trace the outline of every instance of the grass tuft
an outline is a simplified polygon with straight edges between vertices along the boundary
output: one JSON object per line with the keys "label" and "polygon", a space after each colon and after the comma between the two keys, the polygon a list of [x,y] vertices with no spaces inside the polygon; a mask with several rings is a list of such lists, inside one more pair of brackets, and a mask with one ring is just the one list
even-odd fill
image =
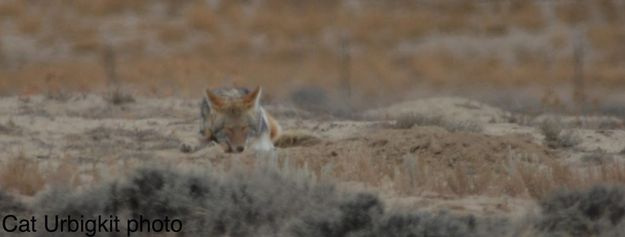
{"label": "grass tuft", "polygon": [[565,131],[563,125],[558,121],[553,119],[549,119],[541,123],[539,127],[542,133],[545,137],[545,141],[546,145],[552,148],[570,148],[575,146],[582,142],[581,140],[574,131]]}
{"label": "grass tuft", "polygon": [[135,102],[135,99],[133,95],[119,88],[117,88],[112,90],[105,96],[105,100],[111,104],[119,106],[120,105],[122,105]]}

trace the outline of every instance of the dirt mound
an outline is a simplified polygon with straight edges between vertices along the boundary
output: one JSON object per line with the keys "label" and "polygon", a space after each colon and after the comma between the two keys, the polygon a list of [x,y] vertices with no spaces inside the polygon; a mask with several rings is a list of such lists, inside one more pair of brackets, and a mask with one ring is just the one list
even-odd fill
{"label": "dirt mound", "polygon": [[506,120],[506,112],[500,109],[475,101],[463,98],[445,97],[440,97],[436,98],[432,98],[408,101],[398,103],[388,107],[367,111],[364,116],[377,119],[394,119],[409,114],[422,114],[434,116],[440,116],[447,119],[452,119],[458,121],[495,122],[502,122]]}
{"label": "dirt mound", "polygon": [[541,145],[533,143],[530,137],[516,135],[496,136],[473,133],[451,133],[439,128],[431,127],[419,127],[412,129],[380,129],[372,130],[354,137],[331,142],[327,141],[308,147],[294,147],[279,150],[280,155],[301,165],[303,164],[319,172],[319,175],[332,175],[344,180],[360,181],[370,184],[381,184],[383,180],[394,179],[400,172],[422,172],[425,167],[433,171],[442,173],[451,172],[460,172],[471,175],[484,170],[502,175],[508,175],[511,163],[520,162],[539,165],[556,157],[555,152]]}

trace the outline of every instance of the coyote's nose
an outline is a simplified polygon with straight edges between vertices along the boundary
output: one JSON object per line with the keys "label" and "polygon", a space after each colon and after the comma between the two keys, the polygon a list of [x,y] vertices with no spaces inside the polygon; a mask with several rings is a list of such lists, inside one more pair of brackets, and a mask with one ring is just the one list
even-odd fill
{"label": "coyote's nose", "polygon": [[243,152],[244,151],[244,147],[242,146],[237,146],[236,149],[237,152]]}

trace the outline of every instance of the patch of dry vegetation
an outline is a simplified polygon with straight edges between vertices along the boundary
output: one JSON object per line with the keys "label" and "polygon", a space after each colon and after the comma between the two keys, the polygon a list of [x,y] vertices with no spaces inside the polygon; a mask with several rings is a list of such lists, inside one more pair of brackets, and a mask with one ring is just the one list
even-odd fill
{"label": "patch of dry vegetation", "polygon": [[451,132],[473,132],[478,133],[482,131],[483,129],[482,125],[477,122],[471,121],[451,121],[440,116],[434,116],[430,115],[418,114],[412,113],[414,114],[406,114],[399,117],[395,122],[392,127],[399,129],[408,129],[412,128],[416,126],[434,126],[441,127]]}
{"label": "patch of dry vegetation", "polygon": [[[606,159],[599,153],[583,158],[590,162],[591,168],[583,169],[569,165],[554,150],[535,143],[531,137],[519,135],[494,136],[475,132],[457,132],[476,130],[464,129],[452,129],[439,118],[409,116],[397,122],[396,128],[412,128],[408,129],[394,129],[383,127],[363,127],[363,131],[355,129],[347,137],[322,139],[309,133],[288,132],[276,145],[280,147],[275,154],[279,163],[306,171],[320,180],[327,178],[341,182],[354,182],[402,196],[410,196],[434,193],[448,197],[463,197],[475,195],[492,196],[505,196],[525,198],[539,198],[561,187],[573,189],[604,183],[622,183],[625,170],[616,159]],[[195,164],[207,162],[228,167],[240,160],[245,164],[255,162],[256,158],[243,154],[234,161],[233,157],[220,153],[198,153],[178,154],[181,142],[179,137],[155,128],[129,129],[125,126],[113,127],[102,125],[81,133],[64,136],[61,149],[68,154],[78,154],[82,159],[94,162],[94,167],[85,173],[74,171],[87,165],[63,160],[59,166],[42,167],[40,163],[27,159],[7,159],[5,167],[11,167],[2,170],[4,187],[22,188],[16,192],[31,196],[47,184],[67,182],[72,186],[78,186],[107,177],[107,173],[99,173],[99,167],[110,165],[110,170],[122,169],[121,161],[132,160],[138,162],[173,156],[182,163]],[[562,129],[549,127],[545,134],[561,140]],[[36,174],[28,179],[10,179],[14,174],[10,172],[25,174]],[[193,120],[187,120],[185,127],[194,128]],[[154,123],[149,126],[157,126],[164,123]]]}
{"label": "patch of dry vegetation", "polygon": [[135,102],[135,100],[134,96],[130,93],[124,90],[119,88],[115,88],[115,89],[110,90],[108,94],[104,97],[106,101],[113,105],[117,105],[117,106]]}
{"label": "patch of dry vegetation", "polygon": [[613,156],[607,153],[605,150],[598,149],[596,150],[591,152],[581,157],[581,161],[593,164],[600,164],[609,163],[613,161]]}
{"label": "patch of dry vegetation", "polygon": [[621,186],[596,186],[583,190],[557,192],[541,200],[542,215],[537,222],[537,229],[551,233],[555,235],[570,236],[618,236],[624,229],[623,221],[625,210],[625,189]]}
{"label": "patch of dry vegetation", "polygon": [[45,177],[41,172],[36,161],[29,159],[21,154],[5,161],[0,169],[0,185],[3,190],[7,190],[24,195],[33,195],[39,191],[42,190],[46,183]]}
{"label": "patch of dry vegetation", "polygon": [[21,135],[23,131],[23,128],[19,126],[12,120],[8,120],[6,123],[2,124],[0,124],[0,134],[11,135]]}
{"label": "patch of dry vegetation", "polygon": [[[610,9],[619,9],[614,1],[572,2],[562,1],[546,4],[540,1],[518,1],[506,2],[471,0],[460,3],[454,1],[396,2],[359,1],[355,3],[303,3],[281,0],[264,1],[260,3],[192,0],[186,1],[97,1],[82,2],[54,0],[25,4],[21,1],[5,1],[0,4],[0,15],[16,26],[18,32],[13,32],[13,27],[2,27],[2,35],[18,35],[44,44],[28,43],[3,55],[9,63],[7,67],[0,67],[0,80],[20,83],[0,83],[0,91],[16,93],[41,92],[40,79],[52,71],[66,72],[57,83],[73,90],[93,90],[107,83],[99,61],[99,53],[112,34],[116,35],[115,47],[120,53],[119,73],[146,94],[153,93],[153,85],[162,82],[183,94],[198,95],[197,87],[207,82],[216,84],[224,78],[235,78],[243,84],[263,84],[272,92],[283,91],[293,79],[324,88],[336,88],[343,69],[348,68],[353,88],[361,97],[380,99],[412,89],[416,78],[423,82],[431,82],[437,85],[487,83],[510,85],[525,84],[551,84],[569,81],[574,67],[569,46],[573,40],[569,35],[581,23],[588,25],[588,31],[582,34],[591,46],[586,48],[594,55],[592,64],[585,65],[585,76],[605,85],[621,85],[625,72],[620,65],[625,47],[621,45],[624,31],[621,26],[625,19]],[[23,53],[29,48],[68,47],[61,55]],[[349,66],[338,66],[345,45],[351,48]],[[127,24],[112,20],[125,17],[129,13],[136,14],[136,22]],[[585,9],[594,9],[598,14],[591,16],[584,13]],[[497,45],[514,45],[502,48]],[[555,19],[548,17],[553,12]],[[557,24],[564,27],[549,27]],[[40,14],[43,10],[51,14]]]}
{"label": "patch of dry vegetation", "polygon": [[309,147],[290,147],[286,157],[280,156],[279,162],[286,162],[297,167],[308,170],[319,178],[328,177],[338,181],[356,181],[372,187],[388,190],[400,196],[411,196],[426,193],[435,193],[446,196],[463,197],[475,195],[488,196],[506,196],[539,199],[556,190],[565,189],[578,189],[606,183],[623,183],[625,168],[617,159],[590,158],[598,162],[591,162],[587,168],[580,168],[570,164],[552,150],[532,142],[530,138],[503,136],[492,137],[486,135],[470,133],[449,133],[434,129],[419,128],[408,131],[404,130],[388,130],[371,133],[367,138],[351,138],[337,142],[328,141]]}
{"label": "patch of dry vegetation", "polygon": [[60,158],[58,162],[43,162],[30,157],[25,156],[21,153],[14,156],[4,158],[1,163],[0,170],[0,189],[23,196],[35,196],[49,186],[55,186],[67,188],[75,188],[83,185],[87,185],[97,183],[103,175],[98,168],[94,165],[89,166],[69,157]]}
{"label": "patch of dry vegetation", "polygon": [[471,162],[461,165],[456,165],[454,169],[441,169],[421,159],[415,158],[406,158],[404,165],[396,171],[397,176],[394,182],[395,191],[406,194],[414,195],[424,192],[432,192],[461,197],[475,195],[502,195],[537,199],[541,199],[558,190],[578,190],[602,184],[616,184],[621,185],[625,184],[625,165],[602,153],[593,154],[588,159],[599,160],[587,167],[579,168],[572,166],[561,160],[550,160],[538,163],[527,162],[536,158],[525,154],[512,153],[507,157],[507,162],[500,167],[489,165],[478,161]]}
{"label": "patch of dry vegetation", "polygon": [[542,133],[545,137],[545,141],[546,145],[552,148],[570,148],[578,145],[581,141],[577,136],[574,131],[569,130],[565,131],[563,126],[561,122],[553,119],[549,119],[540,124],[540,129]]}
{"label": "patch of dry vegetation", "polygon": [[316,183],[306,176],[302,176],[293,170],[283,170],[268,163],[260,164],[249,170],[233,170],[224,173],[214,170],[188,170],[175,168],[153,167],[141,168],[131,173],[126,180],[117,179],[107,184],[101,184],[83,192],[68,192],[62,189],[51,189],[37,197],[37,200],[31,208],[37,213],[69,215],[83,215],[90,218],[99,215],[118,215],[126,212],[131,218],[141,214],[144,218],[161,218],[165,216],[182,219],[185,224],[184,233],[195,235],[201,234],[214,236],[229,234],[239,236],[336,236],[353,235],[378,236],[392,231],[398,234],[419,236],[423,232],[456,236],[476,235],[489,229],[490,221],[473,223],[474,217],[459,217],[451,215],[414,212],[399,213],[385,209],[383,201],[373,194],[341,191],[332,183]]}
{"label": "patch of dry vegetation", "polygon": [[[37,195],[33,202],[24,203],[0,191],[0,207],[33,215],[47,214],[74,215],[88,217],[119,215],[134,217],[141,215],[145,218],[160,218],[165,217],[181,219],[185,224],[184,233],[192,235],[281,236],[385,236],[389,235],[408,236],[549,236],[560,235],[587,236],[610,236],[623,230],[624,186],[606,186],[600,185],[568,191],[550,192],[539,199],[541,211],[538,215],[529,214],[521,218],[508,216],[491,217],[473,216],[463,216],[442,212],[426,212],[415,209],[396,210],[388,208],[385,202],[372,193],[341,190],[330,180],[318,182],[304,170],[282,165],[275,161],[257,159],[254,163],[225,170],[218,168],[181,168],[158,166],[142,167],[131,172],[124,178],[119,178],[95,185],[85,190],[68,190],[58,186],[51,186],[48,190]],[[74,233],[77,237],[85,233]]]}
{"label": "patch of dry vegetation", "polygon": [[558,181],[547,182],[546,179],[557,179],[550,174],[559,172],[554,153],[528,139],[511,136],[493,137],[476,133],[453,133],[434,128],[420,128],[411,130],[391,129],[384,129],[369,133],[366,137],[355,137],[337,141],[327,141],[308,147],[291,147],[279,155],[279,161],[288,163],[300,168],[309,170],[319,178],[328,177],[338,181],[355,181],[370,187],[386,189],[398,195],[418,195],[422,193],[437,193],[443,195],[462,197],[469,195],[489,195],[498,196],[502,194],[515,197],[528,197],[539,196],[557,186]]}
{"label": "patch of dry vegetation", "polygon": [[318,144],[322,141],[320,138],[312,134],[301,131],[288,131],[281,135],[280,137],[274,144],[276,147],[283,148],[299,146],[310,146]]}

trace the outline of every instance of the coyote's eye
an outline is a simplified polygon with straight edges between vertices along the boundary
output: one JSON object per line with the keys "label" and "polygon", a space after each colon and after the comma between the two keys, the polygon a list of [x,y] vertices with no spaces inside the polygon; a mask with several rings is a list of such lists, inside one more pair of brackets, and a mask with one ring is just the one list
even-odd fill
{"label": "coyote's eye", "polygon": [[211,135],[214,136],[218,143],[219,142],[223,142],[227,137],[226,133],[228,132],[223,130],[225,129],[218,129],[220,130],[213,131]]}

